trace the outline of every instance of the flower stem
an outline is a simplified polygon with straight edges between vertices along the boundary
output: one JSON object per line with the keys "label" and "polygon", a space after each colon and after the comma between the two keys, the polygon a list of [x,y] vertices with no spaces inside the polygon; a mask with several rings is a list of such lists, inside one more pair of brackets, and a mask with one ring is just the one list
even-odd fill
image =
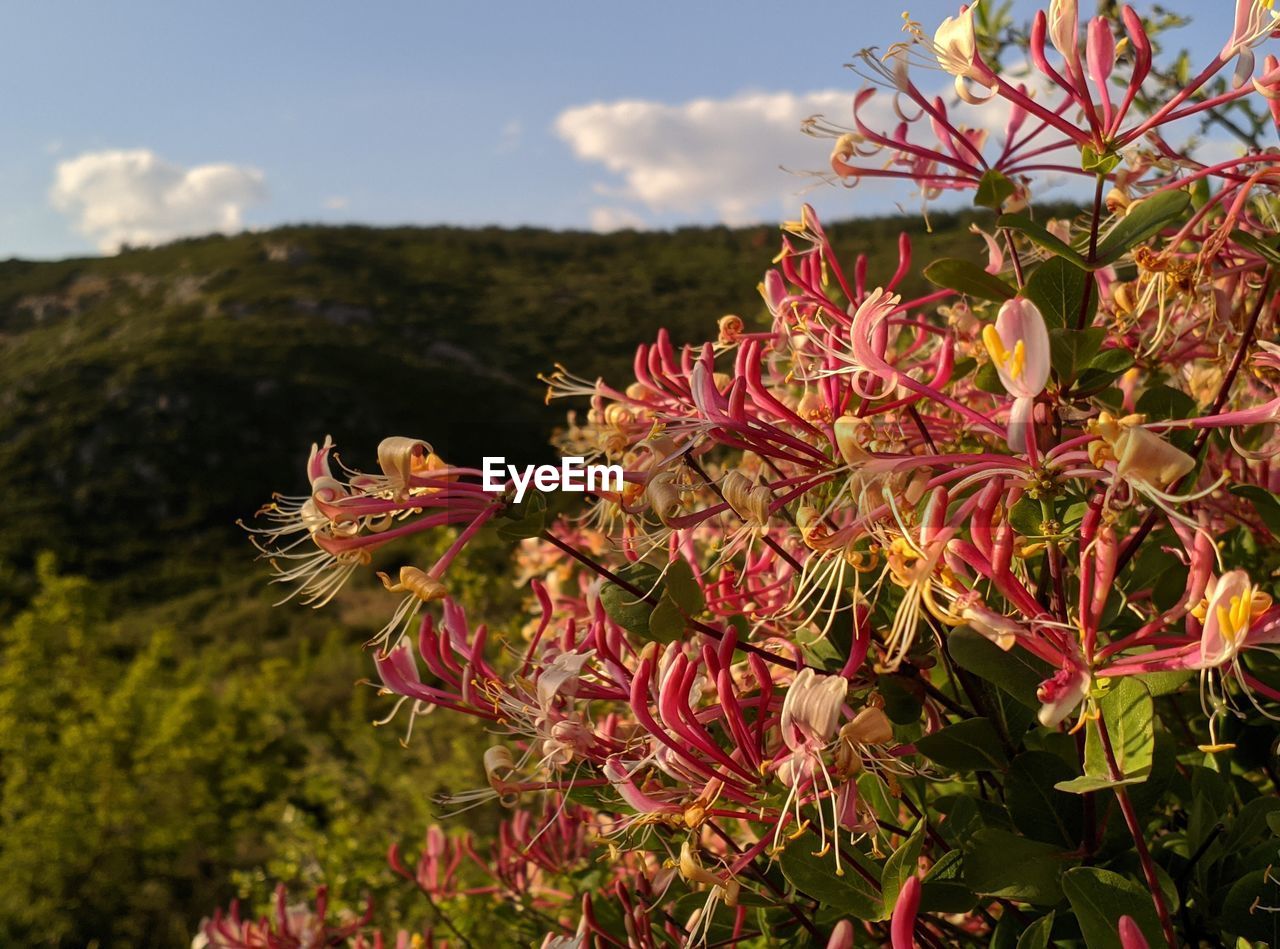
{"label": "flower stem", "polygon": [[[1113,787],[1120,808],[1135,844],[1146,882],[1151,892],[1153,903],[1169,948],[1176,949],[1177,941],[1171,918],[1161,889],[1159,880],[1137,816],[1125,786],[1118,784]],[[1119,767],[1104,719],[1100,715],[1095,721],[1111,781],[1123,780],[1123,773]]]}
{"label": "flower stem", "polygon": [[[1091,265],[1095,260],[1098,242],[1098,233],[1104,194],[1104,188],[1107,180],[1105,175],[1098,174],[1093,205],[1087,261]],[[1085,286],[1075,327],[1077,331],[1084,329],[1088,318],[1088,310],[1094,288],[1095,280],[1091,272],[1086,272]]]}

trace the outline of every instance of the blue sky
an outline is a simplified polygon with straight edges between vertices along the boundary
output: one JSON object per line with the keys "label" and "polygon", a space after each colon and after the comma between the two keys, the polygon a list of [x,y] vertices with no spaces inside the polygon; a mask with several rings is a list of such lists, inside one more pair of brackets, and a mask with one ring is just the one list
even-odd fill
{"label": "blue sky", "polygon": [[[198,5],[144,0],[119,5],[83,1],[12,6],[0,39],[0,110],[6,135],[0,148],[0,256],[55,257],[96,252],[129,233],[139,243],[187,231],[296,222],[527,224],[577,228],[779,219],[806,198],[839,216],[891,210],[897,197],[868,189],[801,193],[811,182],[778,170],[777,165],[822,168],[828,147],[790,130],[815,102],[842,107],[859,83],[843,66],[858,47],[888,44],[900,38],[900,7],[882,2],[588,3],[227,2]],[[911,3],[912,16],[932,29],[956,4],[927,0]],[[681,159],[683,180],[663,179],[663,157]],[[159,211],[146,203],[153,190],[181,196]],[[770,115],[744,132],[740,117]],[[1212,36],[1202,43],[1210,55],[1223,40]],[[704,100],[705,123],[697,121],[694,100]]]}

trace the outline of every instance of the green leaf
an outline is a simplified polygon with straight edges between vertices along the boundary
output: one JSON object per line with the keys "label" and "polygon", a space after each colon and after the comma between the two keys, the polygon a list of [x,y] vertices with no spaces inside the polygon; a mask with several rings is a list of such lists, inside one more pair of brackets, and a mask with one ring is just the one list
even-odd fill
{"label": "green leaf", "polygon": [[1051,330],[1049,334],[1051,365],[1064,385],[1071,383],[1076,377],[1079,371],[1085,368],[1096,356],[1106,335],[1106,330],[1101,327],[1088,327],[1082,330],[1062,328]]}
{"label": "green leaf", "polygon": [[1167,191],[1144,198],[1131,206],[1125,216],[1111,230],[1098,247],[1094,258],[1099,265],[1110,264],[1136,245],[1148,239],[1180,218],[1190,205],[1191,197],[1186,191]]}
{"label": "green leaf", "polygon": [[971,718],[946,727],[936,732],[922,737],[915,742],[916,749],[927,758],[944,767],[954,771],[1001,770],[1007,765],[1008,761],[993,724],[987,718]]}
{"label": "green leaf", "polygon": [[1196,414],[1196,404],[1190,396],[1180,390],[1161,384],[1157,384],[1147,388],[1137,400],[1135,410],[1153,420],[1178,419],[1190,417]]}
{"label": "green leaf", "polygon": [[974,386],[982,391],[994,394],[1004,394],[1005,390],[994,364],[990,362],[986,362],[979,366],[974,378]]}
{"label": "green leaf", "polygon": [[1121,162],[1121,157],[1113,151],[1098,152],[1092,145],[1086,144],[1081,147],[1081,166],[1082,170],[1101,175],[1109,174]]}
{"label": "green leaf", "polygon": [[688,623],[685,614],[669,595],[664,595],[650,613],[647,622],[647,630],[644,634],[650,639],[664,644],[676,641],[684,637]]}
{"label": "green leaf", "polygon": [[1025,537],[1038,537],[1043,536],[1043,526],[1044,520],[1043,513],[1040,503],[1028,497],[1023,497],[1014,505],[1009,514],[1009,522],[1019,534]]}
{"label": "green leaf", "polygon": [[821,849],[816,835],[810,833],[788,843],[779,860],[783,875],[797,890],[846,915],[863,920],[877,920],[885,917],[885,905],[876,889],[857,872],[847,868],[842,876],[836,875],[834,855],[829,852],[823,857],[816,856],[814,848]]}
{"label": "green leaf", "polygon": [[498,536],[508,541],[516,541],[539,536],[545,528],[547,504],[546,495],[536,489],[529,491],[523,501],[510,507],[498,521],[496,529]]}
{"label": "green leaf", "polygon": [[1034,922],[1023,932],[1016,945],[1016,949],[1049,949],[1052,928],[1056,913],[1051,912]]}
{"label": "green leaf", "polygon": [[860,805],[864,804],[880,820],[895,821],[899,818],[900,806],[898,801],[891,793],[885,780],[872,771],[865,770],[855,779]]}
{"label": "green leaf", "polygon": [[1055,785],[1059,790],[1075,793],[1084,793],[1122,784],[1135,784],[1144,782],[1150,774],[1154,747],[1154,718],[1152,698],[1146,686],[1134,676],[1120,678],[1099,701],[1098,705],[1109,734],[1113,752],[1122,777],[1118,780],[1112,780],[1096,725],[1087,730],[1085,752],[1085,776]]}
{"label": "green leaf", "polygon": [[1055,255],[1066,259],[1081,269],[1094,269],[1072,248],[1025,214],[1003,214],[997,221],[997,226],[1020,231],[1032,241]]}
{"label": "green leaf", "polygon": [[[600,600],[606,614],[625,630],[644,637],[649,637],[649,618],[654,609],[652,604],[610,581],[606,581],[601,589]],[[642,592],[648,592],[657,583],[658,571],[647,563],[629,564],[617,572],[618,576]]]}
{"label": "green leaf", "polygon": [[1029,838],[1070,849],[1080,842],[1083,823],[1083,804],[1079,798],[1056,789],[1056,783],[1071,780],[1075,775],[1073,768],[1056,755],[1043,751],[1029,751],[1018,756],[1012,761],[1005,779],[1005,801],[1015,827]]}
{"label": "green leaf", "polygon": [[1169,670],[1143,674],[1138,677],[1147,688],[1153,698],[1179,692],[1182,688],[1193,676],[1194,672],[1187,670]]}
{"label": "green leaf", "polygon": [[1244,805],[1231,823],[1228,833],[1222,840],[1223,852],[1230,853],[1243,850],[1270,833],[1272,817],[1280,821],[1280,799],[1270,796],[1256,798]]}
{"label": "green leaf", "polygon": [[1265,869],[1245,874],[1230,886],[1218,917],[1224,929],[1237,937],[1264,942],[1268,945],[1274,945],[1280,926],[1280,914],[1261,911],[1250,911],[1256,900],[1267,906],[1280,905],[1280,885],[1275,882],[1276,876]]}
{"label": "green leaf", "polygon": [[1272,266],[1280,266],[1280,250],[1265,241],[1250,233],[1237,229],[1232,232],[1231,237],[1237,244],[1259,254]]}
{"label": "green leaf", "polygon": [[1244,498],[1250,502],[1255,512],[1273,534],[1280,535],[1280,501],[1275,494],[1263,488],[1253,485],[1237,485],[1230,489],[1231,493]]}
{"label": "green leaf", "polygon": [[[1081,304],[1087,283],[1094,280],[1092,275],[1060,255],[1048,259],[1033,271],[1028,278],[1022,293],[1038,307],[1049,329],[1056,328],[1074,327],[1077,323]],[[1090,291],[1086,325],[1090,323],[1097,309],[1098,292]]]}
{"label": "green leaf", "polygon": [[1117,374],[1123,373],[1134,365],[1133,355],[1127,350],[1117,347],[1102,350],[1088,364],[1088,369]]}
{"label": "green leaf", "polygon": [[667,566],[665,577],[667,593],[677,606],[692,618],[702,612],[705,607],[705,598],[702,590],[695,578],[690,564],[681,556]]}
{"label": "green leaf", "polygon": [[1134,365],[1133,357],[1128,351],[1120,348],[1104,349],[1095,356],[1081,373],[1074,386],[1074,390],[1077,395],[1091,395],[1109,386]]}
{"label": "green leaf", "polygon": [[1163,945],[1165,941],[1150,893],[1146,887],[1116,873],[1095,867],[1079,867],[1067,871],[1062,877],[1062,886],[1079,924],[1089,949],[1121,949],[1118,931],[1118,919],[1124,915],[1132,917],[1152,946]]}
{"label": "green leaf", "polygon": [[977,897],[963,881],[963,853],[959,850],[951,850],[942,856],[930,869],[922,881],[920,912],[962,913],[969,911],[976,905]]}
{"label": "green leaf", "polygon": [[960,627],[951,632],[947,639],[947,648],[953,660],[962,668],[997,686],[1029,708],[1037,710],[1042,706],[1036,694],[1041,683],[1055,672],[1048,664],[1019,648],[1006,652],[979,633],[966,627]]}
{"label": "green leaf", "polygon": [[942,796],[934,802],[936,809],[945,816],[941,831],[954,848],[968,849],[971,840],[981,829],[996,828],[1009,831],[1013,829],[1006,810],[998,804],[969,794],[955,794]]}
{"label": "green leaf", "polygon": [[1044,905],[1055,905],[1062,897],[1061,879],[1066,856],[1055,847],[995,828],[985,828],[972,835],[964,852],[964,880],[975,892]]}
{"label": "green leaf", "polygon": [[928,265],[924,270],[924,277],[937,286],[955,290],[968,296],[987,300],[1002,301],[1012,299],[1018,292],[1006,282],[968,261],[954,258],[943,258]]}
{"label": "green leaf", "polygon": [[979,182],[973,202],[975,206],[999,210],[1005,200],[1017,192],[1017,186],[1002,173],[994,169],[990,169],[984,173]]}
{"label": "green leaf", "polygon": [[884,700],[884,711],[892,723],[900,725],[908,725],[919,721],[923,707],[923,693],[919,683],[914,679],[897,675],[882,675],[877,678],[876,688]]}
{"label": "green leaf", "polygon": [[922,821],[902,844],[887,859],[881,876],[881,891],[884,906],[891,907],[895,905],[902,887],[908,879],[916,873],[924,835],[924,825]]}

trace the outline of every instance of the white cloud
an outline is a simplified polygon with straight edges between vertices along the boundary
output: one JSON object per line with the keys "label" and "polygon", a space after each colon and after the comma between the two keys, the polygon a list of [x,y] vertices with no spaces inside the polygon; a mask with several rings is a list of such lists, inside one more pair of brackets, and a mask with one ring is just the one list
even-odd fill
{"label": "white cloud", "polygon": [[734,224],[777,215],[784,206],[795,204],[795,195],[812,182],[780,169],[819,170],[825,166],[826,146],[799,132],[801,122],[812,114],[847,115],[853,96],[848,90],[805,92],[745,93],[724,99],[700,99],[676,105],[640,100],[598,102],[565,110],[557,117],[555,128],[580,159],[601,163],[624,181],[617,195],[639,203],[652,212],[702,216],[709,210],[724,222]]}
{"label": "white cloud", "polygon": [[[591,223],[596,230],[676,221],[713,219],[731,225],[792,218],[802,200],[816,204],[823,214],[852,215],[888,213],[904,205],[914,208],[919,201],[913,183],[870,178],[853,192],[820,184],[828,176],[831,140],[817,139],[800,132],[804,119],[820,114],[832,125],[850,128],[854,89],[805,91],[750,92],[719,99],[703,98],[675,105],[642,99],[598,102],[566,109],[556,118],[555,129],[580,160],[597,163],[616,177],[590,186],[594,193],[607,198],[612,206],[592,208]],[[1003,98],[978,106],[955,105],[950,111],[953,123],[986,128],[991,135],[986,151],[994,158],[1012,109]],[[861,108],[860,116],[869,127],[891,134],[901,121],[890,92],[881,91]],[[926,146],[933,141],[928,123],[914,123],[910,138]],[[937,91],[949,98],[949,85]],[[880,164],[884,159],[870,158],[868,164]]]}
{"label": "white cloud", "polygon": [[626,208],[614,206],[599,206],[592,209],[590,215],[590,225],[592,230],[602,233],[606,233],[626,229],[643,230],[646,226],[646,222],[642,216]]}
{"label": "white cloud", "polygon": [[100,249],[111,254],[123,244],[139,245],[159,243],[181,237],[213,232],[233,232],[242,229],[242,209],[266,197],[261,171],[231,164],[209,164],[186,168],[163,160],[147,149],[95,151],[58,163],[49,199],[55,208],[70,217],[76,230],[95,241]]}
{"label": "white cloud", "polygon": [[345,210],[351,204],[348,197],[340,195],[335,195],[324,198],[323,205],[325,209],[334,211]]}

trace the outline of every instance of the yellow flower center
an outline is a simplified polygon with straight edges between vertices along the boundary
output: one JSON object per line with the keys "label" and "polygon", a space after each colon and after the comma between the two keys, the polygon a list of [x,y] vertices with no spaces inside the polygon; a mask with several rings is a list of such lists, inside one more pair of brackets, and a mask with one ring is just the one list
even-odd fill
{"label": "yellow flower center", "polygon": [[1241,635],[1246,632],[1253,621],[1270,609],[1272,601],[1270,596],[1254,587],[1248,586],[1242,595],[1231,596],[1228,606],[1218,605],[1216,612],[1220,633],[1224,640],[1234,644]]}
{"label": "yellow flower center", "polygon": [[1025,360],[1025,348],[1023,340],[1018,340],[1011,351],[1007,350],[994,326],[989,325],[983,328],[982,339],[993,361],[999,366],[1006,369],[1011,379],[1015,380],[1019,379],[1023,371]]}

